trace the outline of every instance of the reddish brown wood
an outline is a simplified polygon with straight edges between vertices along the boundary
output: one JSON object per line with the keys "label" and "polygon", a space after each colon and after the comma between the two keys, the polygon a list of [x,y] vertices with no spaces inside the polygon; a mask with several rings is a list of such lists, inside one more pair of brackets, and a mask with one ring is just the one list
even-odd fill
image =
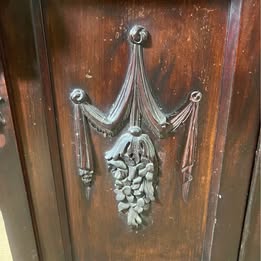
{"label": "reddish brown wood", "polygon": [[52,77],[49,66],[49,59],[46,46],[45,32],[44,31],[42,14],[41,1],[32,1],[31,6],[35,40],[37,59],[39,66],[41,81],[42,87],[43,85],[44,107],[46,120],[48,140],[50,148],[50,155],[55,186],[59,216],[61,227],[61,231],[63,242],[64,255],[67,260],[71,260],[71,245],[69,231],[68,221],[65,197],[64,186],[60,156],[60,150],[58,142],[58,135],[56,123],[56,109],[54,103],[54,95],[52,85]]}
{"label": "reddish brown wood", "polygon": [[226,138],[226,143],[224,151],[224,158],[221,179],[220,196],[217,214],[217,220],[215,229],[212,260],[220,260],[218,255],[222,252],[227,259],[233,260],[237,259],[246,206],[247,196],[253,164],[260,124],[259,102],[260,92],[260,37],[259,26],[260,14],[259,1],[249,0],[243,2],[240,26],[239,43],[237,53],[237,57],[234,77],[233,86]]}
{"label": "reddish brown wood", "polygon": [[207,260],[211,259],[211,254],[214,234],[216,223],[216,216],[218,200],[221,195],[219,194],[220,188],[220,183],[224,158],[225,154],[224,153],[227,137],[228,120],[231,107],[231,100],[233,89],[234,73],[235,73],[239,32],[240,28],[241,7],[242,1],[234,1],[232,0],[229,6],[226,34],[224,57],[222,70],[222,79],[220,84],[221,90],[219,98],[219,108],[220,116],[217,121],[215,145],[212,172],[211,187],[209,197],[209,205],[206,235],[204,241],[204,247],[203,258]]}
{"label": "reddish brown wood", "polygon": [[[62,1],[48,0],[32,2],[31,10],[27,0],[17,1],[12,0],[1,3],[1,37],[4,41],[3,50],[5,61],[5,69],[24,173],[40,250],[40,257],[44,260],[205,260],[237,260],[253,159],[259,124],[259,33],[258,29],[259,7],[257,0],[227,1],[122,1],[66,0]],[[136,23],[146,27],[152,36],[144,51],[145,66],[157,102],[167,113],[183,104],[185,95],[193,90],[199,90],[204,94],[199,112],[197,164],[193,172],[194,179],[187,204],[182,201],[180,169],[182,165],[182,153],[184,149],[186,128],[181,128],[174,138],[163,140],[156,139],[148,129],[149,134],[159,153],[161,175],[159,181],[160,188],[159,199],[152,207],[153,223],[144,230],[132,232],[119,219],[113,191],[113,181],[104,163],[103,155],[115,142],[116,137],[106,141],[92,130],[96,176],[90,200],[86,201],[84,188],[81,184],[77,172],[74,138],[73,106],[69,97],[71,90],[77,87],[87,92],[94,105],[106,113],[118,94],[126,73],[129,56],[127,40],[128,31]]]}
{"label": "reddish brown wood", "polygon": [[[219,96],[226,29],[228,3],[218,1],[209,3],[204,2],[186,3],[179,2],[175,4],[165,1],[136,2],[124,1],[113,2],[67,1],[58,4],[51,0],[45,2],[43,8],[45,20],[48,49],[51,61],[58,117],[59,135],[62,148],[62,156],[73,248],[74,260],[147,260],[200,260],[202,253],[203,240],[206,228],[206,221],[216,127],[216,119],[223,116],[218,112],[218,100]],[[83,188],[76,174],[72,112],[69,96],[70,90],[76,85],[85,89],[95,105],[106,112],[118,94],[125,75],[128,58],[128,46],[126,42],[127,31],[135,23],[145,25],[151,35],[151,46],[145,50],[145,65],[153,87],[153,92],[165,111],[169,111],[181,103],[186,93],[194,89],[202,90],[204,99],[199,114],[199,149],[197,157],[198,165],[195,169],[195,177],[188,204],[182,203],[180,186],[181,182],[179,172],[181,156],[184,146],[184,129],[173,139],[162,141],[155,140],[162,160],[160,183],[160,201],[153,206],[154,223],[149,228],[136,234],[131,232],[119,221],[112,188],[112,181],[103,162],[103,153],[112,146],[113,142],[105,143],[101,137],[93,133],[97,174],[90,202],[86,201]],[[177,156],[177,162],[173,162],[173,154]]]}
{"label": "reddish brown wood", "polygon": [[45,111],[50,107],[45,106],[45,97],[43,93],[43,88],[48,86],[42,86],[40,76],[35,47],[29,0],[22,1],[3,1],[0,5],[0,19],[1,39],[3,46],[1,52],[4,58],[4,67],[9,96],[15,125],[20,155],[22,161],[23,171],[27,187],[27,191],[32,205],[32,214],[39,246],[39,258],[45,260],[66,260],[70,258],[65,254],[66,250],[63,244],[63,237],[60,213],[57,198],[53,172],[50,151],[53,145],[49,143],[46,120],[51,120],[46,117]]}
{"label": "reddish brown wood", "polygon": [[[192,172],[195,161],[198,119],[199,103],[202,98],[201,92],[197,91],[192,91],[186,105],[170,114],[164,114],[155,101],[145,73],[143,53],[143,49],[148,39],[149,33],[144,27],[135,25],[130,30],[128,34],[128,38],[130,42],[130,55],[128,69],[121,90],[108,113],[103,112],[89,102],[89,97],[83,89],[75,88],[70,94],[70,98],[74,104],[74,129],[76,141],[75,150],[77,160],[78,174],[83,182],[87,187],[88,193],[91,189],[95,168],[93,168],[92,145],[89,128],[91,126],[106,138],[110,138],[116,136],[120,136],[110,151],[105,152],[105,158],[112,175],[115,179],[115,191],[118,204],[118,211],[127,214],[128,225],[136,227],[140,225],[146,225],[142,221],[144,217],[143,211],[150,208],[151,201],[155,201],[156,191],[158,184],[158,173],[157,154],[153,142],[147,134],[146,126],[151,131],[154,137],[163,139],[170,136],[173,136],[177,129],[188,122],[188,132],[186,135],[186,143],[183,154],[181,167],[182,179],[182,196],[184,201],[187,202],[189,193],[190,184],[193,179]],[[121,131],[127,127],[127,132]]]}
{"label": "reddish brown wood", "polygon": [[257,147],[256,154],[255,162],[252,179],[251,178],[251,183],[248,200],[247,210],[245,218],[243,231],[241,244],[240,249],[239,260],[241,261],[256,260],[260,260],[260,188],[261,154],[261,141],[259,136],[259,143]]}

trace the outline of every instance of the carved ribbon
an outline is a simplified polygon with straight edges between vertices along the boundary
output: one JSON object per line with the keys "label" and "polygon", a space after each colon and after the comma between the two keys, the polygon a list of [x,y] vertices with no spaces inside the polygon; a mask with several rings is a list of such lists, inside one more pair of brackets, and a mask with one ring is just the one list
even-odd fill
{"label": "carved ribbon", "polygon": [[145,123],[157,137],[163,138],[169,135],[173,135],[174,131],[189,118],[190,119],[186,144],[182,161],[182,193],[184,201],[187,201],[190,184],[192,180],[192,169],[194,164],[197,132],[198,108],[202,95],[198,90],[191,93],[189,101],[179,112],[175,112],[169,115],[165,115],[160,109],[156,103],[151,92],[147,79],[144,64],[142,46],[148,37],[148,32],[143,26],[135,26],[130,30],[129,37],[129,41],[131,46],[130,60],[125,80],[118,96],[108,114],[104,113],[90,103],[87,94],[81,89],[74,89],[71,94],[71,99],[75,105],[75,125],[77,154],[79,173],[85,185],[90,188],[93,178],[94,171],[93,166],[92,149],[89,128],[89,124],[97,131],[104,134],[105,137],[117,135],[129,123],[128,132],[122,135],[117,141],[113,148],[104,155],[109,168],[115,180],[115,192],[119,212],[127,213],[127,221],[130,226],[136,227],[143,224],[144,217],[144,213],[149,209],[151,201],[155,200],[155,189],[157,182],[157,166],[156,152],[153,143],[148,135],[143,133],[141,126],[141,120]]}

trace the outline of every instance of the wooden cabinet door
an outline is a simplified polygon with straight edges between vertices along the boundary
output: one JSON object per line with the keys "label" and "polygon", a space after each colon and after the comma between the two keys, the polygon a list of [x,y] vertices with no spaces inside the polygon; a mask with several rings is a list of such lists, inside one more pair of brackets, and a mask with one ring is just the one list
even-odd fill
{"label": "wooden cabinet door", "polygon": [[[37,97],[44,97],[39,106],[42,136],[36,139],[43,141],[46,147],[44,151],[38,150],[39,155],[45,155],[46,175],[37,180],[34,174],[33,165],[28,177],[31,182],[39,232],[41,256],[46,260],[237,260],[246,202],[259,125],[259,2],[254,0],[207,1],[117,1],[46,0],[31,2],[32,23],[35,51],[32,55],[36,68]],[[14,40],[4,25],[3,35],[7,38],[6,50],[10,50]],[[47,212],[43,214],[40,204],[46,195],[52,207],[45,205]],[[30,90],[30,85],[23,86],[18,80],[15,85],[21,91]],[[19,8],[7,3],[7,14]],[[15,60],[11,58],[9,68],[16,68]],[[6,14],[1,21],[6,22],[10,19]],[[33,106],[37,106],[37,100],[32,100]],[[42,165],[41,174],[45,170]]]}

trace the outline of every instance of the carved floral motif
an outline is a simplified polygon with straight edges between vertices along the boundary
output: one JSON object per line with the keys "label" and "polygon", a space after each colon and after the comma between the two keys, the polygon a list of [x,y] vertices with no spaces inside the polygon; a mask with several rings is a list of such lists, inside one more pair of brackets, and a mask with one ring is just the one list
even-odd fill
{"label": "carved floral motif", "polygon": [[109,168],[115,180],[115,189],[116,199],[118,202],[118,211],[120,212],[127,213],[127,224],[136,227],[142,223],[142,213],[150,208],[150,203],[155,200],[154,193],[155,176],[154,163],[156,160],[154,147],[148,135],[142,133],[140,127],[134,126],[129,129],[128,133],[122,135],[111,150],[107,152],[105,157]]}
{"label": "carved floral motif", "polygon": [[89,126],[93,127],[97,132],[103,133],[104,137],[117,135],[127,124],[129,125],[128,132],[120,136],[111,150],[105,153],[105,157],[108,167],[114,178],[116,199],[118,203],[118,211],[127,214],[127,223],[132,227],[137,227],[143,224],[145,211],[150,208],[151,202],[155,200],[155,193],[158,176],[156,166],[156,154],[154,146],[149,136],[142,131],[141,124],[142,120],[157,138],[163,138],[173,134],[179,126],[183,124],[189,119],[189,125],[187,139],[184,151],[181,168],[182,180],[182,194],[184,201],[188,200],[189,189],[192,178],[192,169],[194,165],[197,131],[197,123],[199,102],[203,95],[198,91],[193,91],[190,95],[188,104],[178,111],[166,116],[161,110],[155,101],[148,83],[144,67],[142,46],[148,38],[148,32],[143,26],[135,26],[130,30],[129,37],[131,48],[130,60],[129,65],[124,83],[120,92],[110,111],[106,114],[101,111],[89,102],[87,94],[81,89],[74,89],[71,94],[71,99],[75,106],[75,122],[76,144],[78,172],[84,184],[90,189],[93,179],[94,169],[93,165],[91,139],[90,138]]}

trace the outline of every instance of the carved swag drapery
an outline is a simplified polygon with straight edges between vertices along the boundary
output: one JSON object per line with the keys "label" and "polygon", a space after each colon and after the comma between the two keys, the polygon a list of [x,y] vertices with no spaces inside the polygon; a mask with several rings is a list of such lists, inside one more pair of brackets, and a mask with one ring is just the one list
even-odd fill
{"label": "carved swag drapery", "polygon": [[156,103],[151,92],[147,79],[144,67],[143,52],[143,45],[148,38],[148,32],[143,26],[134,26],[129,33],[129,40],[131,49],[129,66],[127,72],[126,77],[121,90],[109,113],[105,114],[89,102],[87,94],[81,89],[74,89],[71,94],[71,99],[74,104],[74,115],[78,172],[89,193],[93,178],[94,170],[90,132],[89,126],[93,127],[96,131],[101,133],[106,137],[116,136],[128,123],[129,127],[127,133],[122,134],[116,142],[112,149],[105,153],[105,157],[108,167],[114,178],[116,199],[118,203],[118,211],[127,214],[127,223],[132,227],[139,227],[146,224],[146,211],[149,210],[151,202],[155,200],[156,186],[158,182],[157,167],[157,158],[155,148],[149,136],[142,131],[141,121],[151,130],[153,134],[159,138],[163,138],[173,134],[178,127],[189,119],[188,133],[182,160],[181,168],[182,180],[182,194],[184,201],[188,200],[189,189],[192,178],[192,169],[194,164],[198,123],[198,116],[199,102],[203,95],[198,91],[193,91],[190,95],[188,103],[180,110],[169,115],[164,114]]}

